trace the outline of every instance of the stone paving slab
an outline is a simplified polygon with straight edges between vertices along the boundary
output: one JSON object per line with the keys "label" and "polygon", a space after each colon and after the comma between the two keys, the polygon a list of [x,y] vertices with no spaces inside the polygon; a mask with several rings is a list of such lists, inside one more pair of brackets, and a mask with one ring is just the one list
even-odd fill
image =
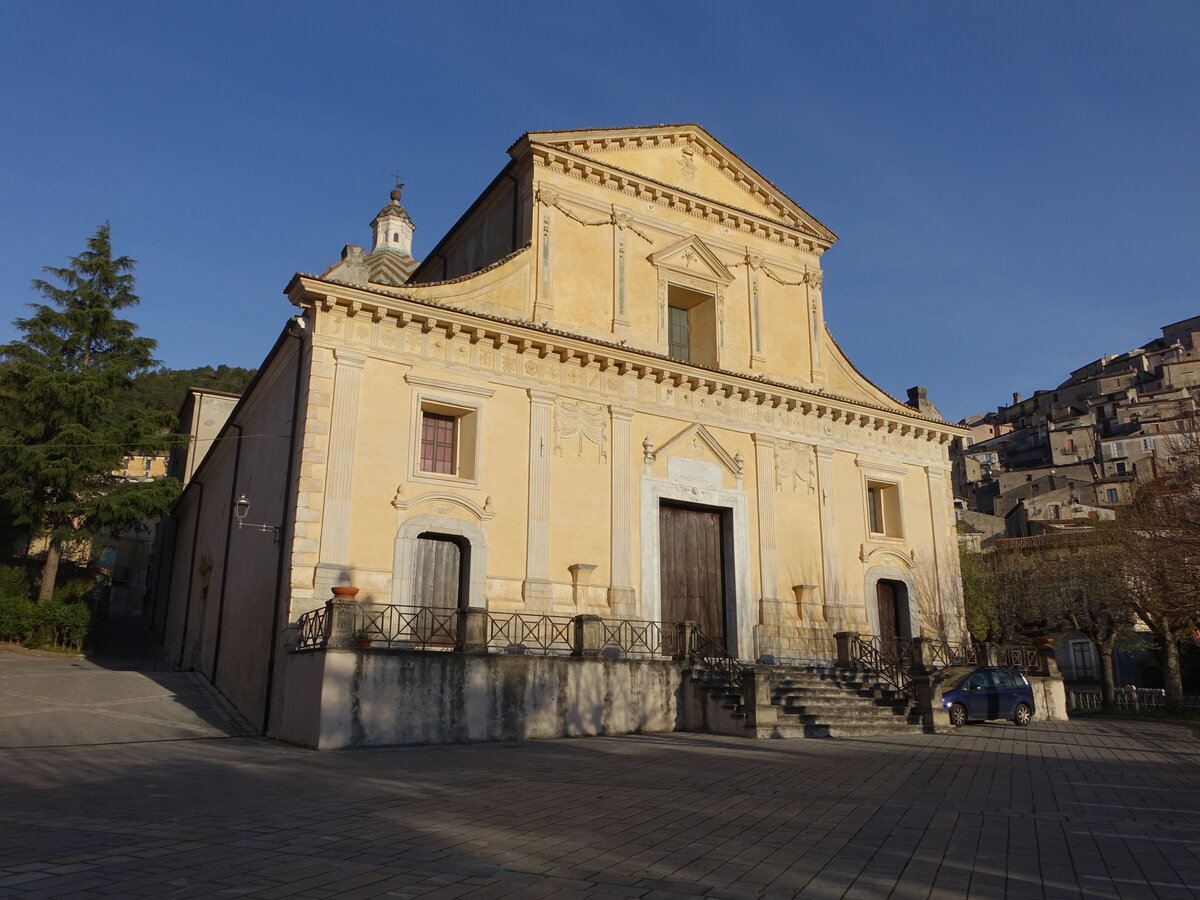
{"label": "stone paving slab", "polygon": [[[101,685],[120,671],[62,672],[63,660],[36,661],[37,669],[12,667],[0,656],[0,867],[0,897],[395,897],[884,898],[1200,898],[1200,741],[1186,728],[1128,721],[975,725],[950,735],[765,741],[683,734],[317,753],[241,736],[202,689],[154,673]],[[98,719],[81,718],[95,703]]]}
{"label": "stone paving slab", "polygon": [[248,729],[207,682],[193,673],[146,672],[107,668],[80,657],[49,658],[0,652],[0,749],[41,747],[226,737],[231,733],[248,733]]}

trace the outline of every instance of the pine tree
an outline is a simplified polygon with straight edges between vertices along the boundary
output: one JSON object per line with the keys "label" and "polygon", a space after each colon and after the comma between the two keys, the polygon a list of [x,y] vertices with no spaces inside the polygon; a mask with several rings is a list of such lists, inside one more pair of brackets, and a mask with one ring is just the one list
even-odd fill
{"label": "pine tree", "polygon": [[104,224],[88,242],[87,249],[63,268],[47,267],[43,270],[59,284],[36,278],[32,286],[48,302],[30,304],[33,315],[13,322],[22,337],[0,347],[0,498],[18,524],[49,542],[38,598],[47,599],[54,589],[61,552],[65,544],[86,541],[101,531],[137,527],[142,520],[163,514],[179,490],[173,479],[138,484],[124,483],[112,474],[126,455],[148,455],[168,447],[180,437],[171,433],[172,415],[135,408],[124,402],[137,374],[155,367],[153,339],[138,336],[136,324],[118,317],[116,312],[139,303],[134,290],[134,259],[112,256],[109,225]]}

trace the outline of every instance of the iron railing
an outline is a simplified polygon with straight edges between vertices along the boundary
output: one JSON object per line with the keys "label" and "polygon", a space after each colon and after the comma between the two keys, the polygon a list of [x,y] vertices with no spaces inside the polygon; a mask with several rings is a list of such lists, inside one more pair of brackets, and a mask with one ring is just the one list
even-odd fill
{"label": "iron railing", "polygon": [[1023,672],[1040,672],[1043,667],[1037,648],[1021,646],[1001,646],[995,648],[994,654],[995,665],[1016,668]]}
{"label": "iron railing", "polygon": [[[583,618],[599,623],[599,645],[593,643],[587,651],[610,658],[681,659],[687,654],[688,638],[680,624],[648,621],[565,616],[486,610],[462,610],[430,607],[356,603],[351,606],[353,641],[379,648],[451,651],[463,643],[463,615],[481,615],[483,619],[480,641],[491,652],[538,655],[567,655],[584,652],[578,632]],[[296,649],[305,650],[326,647],[334,630],[330,605],[299,616]],[[710,649],[709,656],[716,658],[717,652]]]}
{"label": "iron railing", "polygon": [[712,674],[725,680],[727,684],[734,685],[739,684],[748,667],[730,655],[722,644],[705,634],[697,623],[686,623],[689,658],[693,664],[702,666]]}
{"label": "iron railing", "polygon": [[376,645],[405,649],[452,650],[456,645],[458,634],[458,610],[449,608],[362,604],[356,606],[354,616],[354,630]]}
{"label": "iron railing", "polygon": [[535,653],[541,655],[570,655],[573,650],[574,621],[572,617],[521,613],[492,612],[488,611],[487,642],[489,647],[509,653]]}
{"label": "iron railing", "polygon": [[616,619],[602,619],[603,637],[601,654],[608,656],[617,655],[636,658],[676,658],[682,656],[685,649],[681,642],[681,628],[674,623]]}
{"label": "iron railing", "polygon": [[[1167,708],[1165,691],[1158,689],[1133,689],[1125,688],[1116,690],[1114,697],[1116,711],[1124,713],[1165,713]],[[1083,711],[1099,711],[1102,707],[1101,693],[1088,691],[1069,691],[1068,708]],[[1200,695],[1184,695],[1183,700],[1183,713],[1200,713]]]}
{"label": "iron railing", "polygon": [[328,623],[328,607],[323,606],[302,615],[298,621],[298,634],[297,649],[311,649],[325,646],[328,635],[327,627]]}
{"label": "iron railing", "polygon": [[930,650],[930,660],[933,665],[938,667],[961,666],[979,666],[979,646],[972,642],[962,642],[934,641],[929,644]]}
{"label": "iron railing", "polygon": [[907,651],[911,645],[911,639],[892,639],[881,642],[876,636],[855,636],[850,639],[851,659],[881,682],[901,693],[912,696],[913,690],[911,671],[911,656],[902,656],[900,652],[901,643]]}

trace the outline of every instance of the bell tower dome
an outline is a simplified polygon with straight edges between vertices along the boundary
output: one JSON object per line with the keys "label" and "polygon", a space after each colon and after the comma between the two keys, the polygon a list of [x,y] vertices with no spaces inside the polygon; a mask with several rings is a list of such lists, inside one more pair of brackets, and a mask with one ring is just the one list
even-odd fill
{"label": "bell tower dome", "polygon": [[373,252],[384,250],[399,251],[411,257],[412,239],[415,226],[400,201],[403,184],[398,183],[392,191],[389,204],[380,211],[371,223],[374,234]]}

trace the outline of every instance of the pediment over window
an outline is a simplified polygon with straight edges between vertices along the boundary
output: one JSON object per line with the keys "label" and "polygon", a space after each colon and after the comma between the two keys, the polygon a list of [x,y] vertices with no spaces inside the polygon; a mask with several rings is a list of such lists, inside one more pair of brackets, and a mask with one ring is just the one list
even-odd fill
{"label": "pediment over window", "polygon": [[684,281],[695,279],[705,282],[727,285],[733,282],[734,276],[709,247],[697,235],[691,235],[662,250],[652,254],[648,258],[651,263],[660,269],[684,276]]}

